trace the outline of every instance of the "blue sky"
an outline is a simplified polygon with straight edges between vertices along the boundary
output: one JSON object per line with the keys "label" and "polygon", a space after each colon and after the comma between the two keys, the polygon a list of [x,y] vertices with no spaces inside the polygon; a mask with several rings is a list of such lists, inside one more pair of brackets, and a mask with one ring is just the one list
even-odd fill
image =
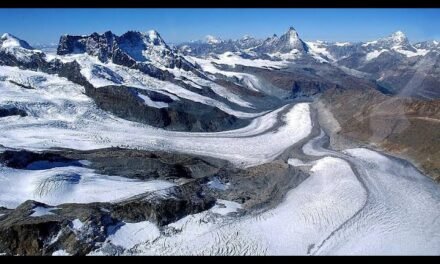
{"label": "blue sky", "polygon": [[87,34],[109,30],[121,35],[128,30],[146,31],[150,29],[156,29],[168,43],[176,43],[184,41],[200,39],[209,34],[225,38],[238,38],[246,34],[262,38],[268,37],[275,33],[279,35],[286,31],[289,26],[294,26],[304,40],[351,41],[364,41],[386,36],[395,31],[402,30],[412,42],[423,40],[440,40],[440,9],[249,9],[107,9],[0,9],[0,32],[9,32],[33,44],[42,43],[58,42],[60,35],[67,33],[72,34]]}

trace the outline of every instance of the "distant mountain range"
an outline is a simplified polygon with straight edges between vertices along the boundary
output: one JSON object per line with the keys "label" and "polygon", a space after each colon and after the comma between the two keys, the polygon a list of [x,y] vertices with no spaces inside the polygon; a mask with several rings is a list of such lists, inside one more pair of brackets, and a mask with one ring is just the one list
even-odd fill
{"label": "distant mountain range", "polygon": [[[350,74],[376,81],[384,87],[384,91],[390,93],[429,99],[440,97],[440,91],[436,88],[439,84],[439,59],[440,45],[438,41],[427,41],[411,44],[403,32],[398,31],[387,37],[372,41],[355,43],[345,42],[325,42],[321,41],[309,42],[302,41],[295,29],[291,27],[286,33],[279,37],[274,35],[263,40],[256,39],[248,36],[241,39],[224,41],[211,36],[209,40],[184,43],[178,46],[179,50],[185,55],[210,57],[208,56],[232,51],[243,58],[292,61],[310,58],[325,63],[331,64],[342,69]],[[423,78],[423,82],[415,84],[410,80]]]}

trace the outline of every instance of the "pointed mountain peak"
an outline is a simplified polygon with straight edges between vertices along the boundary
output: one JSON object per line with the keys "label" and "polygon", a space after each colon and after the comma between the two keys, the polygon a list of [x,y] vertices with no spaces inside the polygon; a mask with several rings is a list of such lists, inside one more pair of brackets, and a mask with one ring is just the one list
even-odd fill
{"label": "pointed mountain peak", "polygon": [[296,33],[296,31],[294,27],[292,26],[290,26],[287,32],[290,33]]}
{"label": "pointed mountain peak", "polygon": [[286,38],[284,39],[288,40],[289,44],[293,46],[297,44],[300,40],[299,36],[297,32],[293,27],[289,27],[288,31],[281,37]]}
{"label": "pointed mountain peak", "polygon": [[109,36],[114,35],[112,31],[110,30],[106,30],[108,31],[104,32],[104,35]]}
{"label": "pointed mountain peak", "polygon": [[287,35],[292,36],[298,37],[298,34],[296,30],[294,29],[296,28],[290,27],[289,27],[288,31],[286,33]]}
{"label": "pointed mountain peak", "polygon": [[148,30],[146,34],[148,37],[149,41],[153,43],[155,45],[166,45],[165,41],[163,39],[158,32],[159,31],[153,30]]}
{"label": "pointed mountain peak", "polygon": [[284,44],[282,45],[286,47],[283,49],[294,49],[303,50],[305,49],[305,45],[301,39],[300,39],[298,34],[296,30],[292,27],[290,27],[286,33],[280,37],[280,39]]}
{"label": "pointed mountain peak", "polygon": [[5,33],[1,36],[0,41],[0,47],[6,48],[9,47],[13,48],[14,47],[20,47],[25,49],[29,49],[33,50],[33,48],[25,41],[20,39],[9,33]]}

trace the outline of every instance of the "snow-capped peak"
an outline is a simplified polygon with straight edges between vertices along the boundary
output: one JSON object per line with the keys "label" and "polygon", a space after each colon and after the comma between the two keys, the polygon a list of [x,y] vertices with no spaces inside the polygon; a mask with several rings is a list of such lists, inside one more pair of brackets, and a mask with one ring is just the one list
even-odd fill
{"label": "snow-capped peak", "polygon": [[297,31],[292,27],[290,27],[286,34],[288,36],[288,40],[290,45],[294,46],[300,41],[299,38]]}
{"label": "snow-capped peak", "polygon": [[295,49],[299,51],[307,51],[307,48],[305,43],[300,39],[298,34],[296,30],[292,27],[289,27],[288,31],[278,39],[281,41],[279,41],[277,49],[282,53],[289,52]]}
{"label": "snow-capped peak", "polygon": [[396,32],[392,34],[389,38],[390,39],[395,43],[402,43],[408,40],[407,39],[407,38],[405,34],[401,31],[396,31]]}
{"label": "snow-capped peak", "polygon": [[5,48],[9,48],[20,47],[26,49],[34,49],[25,41],[20,39],[9,33],[5,33],[1,36],[0,41],[0,47]]}
{"label": "snow-capped peak", "polygon": [[155,45],[159,45],[166,46],[166,44],[165,42],[160,35],[156,30],[150,30],[145,33],[142,34],[145,35],[146,35],[148,39],[148,42],[153,44]]}
{"label": "snow-capped peak", "polygon": [[217,44],[222,42],[222,40],[221,39],[211,35],[207,35],[205,38],[206,42],[209,44]]}
{"label": "snow-capped peak", "polygon": [[337,46],[342,47],[351,45],[351,43],[349,42],[335,42],[334,44]]}
{"label": "snow-capped peak", "polygon": [[160,37],[159,33],[155,30],[149,30],[147,33],[149,37],[150,40],[154,40],[160,38]]}
{"label": "snow-capped peak", "polygon": [[245,35],[240,39],[244,41],[251,39],[253,39],[253,37],[249,35]]}

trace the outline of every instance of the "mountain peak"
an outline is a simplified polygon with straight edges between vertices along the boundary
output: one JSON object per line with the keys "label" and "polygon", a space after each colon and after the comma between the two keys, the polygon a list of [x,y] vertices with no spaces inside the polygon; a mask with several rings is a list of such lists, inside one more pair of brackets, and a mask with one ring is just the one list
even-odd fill
{"label": "mountain peak", "polygon": [[209,44],[217,44],[223,41],[219,38],[211,35],[207,35],[206,37],[205,35],[205,41]]}
{"label": "mountain peak", "polygon": [[290,26],[287,32],[296,32],[295,28],[292,26]]}
{"label": "mountain peak", "polygon": [[253,39],[253,37],[249,35],[245,34],[247,35],[245,35],[240,39],[242,40],[246,40]]}
{"label": "mountain peak", "polygon": [[405,42],[407,41],[407,37],[406,36],[403,32],[399,30],[399,31],[394,32],[389,38],[390,39],[394,42],[396,43],[400,43]]}
{"label": "mountain peak", "polygon": [[297,32],[293,27],[289,27],[288,31],[283,35],[280,37],[279,50],[283,52],[289,52],[295,49],[299,51],[307,51],[307,48],[303,41],[300,38]]}
{"label": "mountain peak", "polygon": [[296,46],[299,41],[300,41],[299,36],[297,32],[293,27],[289,27],[289,28],[285,35],[288,36],[288,40],[290,45],[292,46]]}
{"label": "mountain peak", "polygon": [[149,37],[149,38],[153,40],[154,39],[160,38],[160,37],[159,33],[155,30],[150,30],[148,31],[147,32],[147,33]]}
{"label": "mountain peak", "polygon": [[20,47],[26,49],[34,49],[25,41],[20,39],[9,33],[5,33],[1,36],[0,41],[0,46],[4,48],[9,48]]}

